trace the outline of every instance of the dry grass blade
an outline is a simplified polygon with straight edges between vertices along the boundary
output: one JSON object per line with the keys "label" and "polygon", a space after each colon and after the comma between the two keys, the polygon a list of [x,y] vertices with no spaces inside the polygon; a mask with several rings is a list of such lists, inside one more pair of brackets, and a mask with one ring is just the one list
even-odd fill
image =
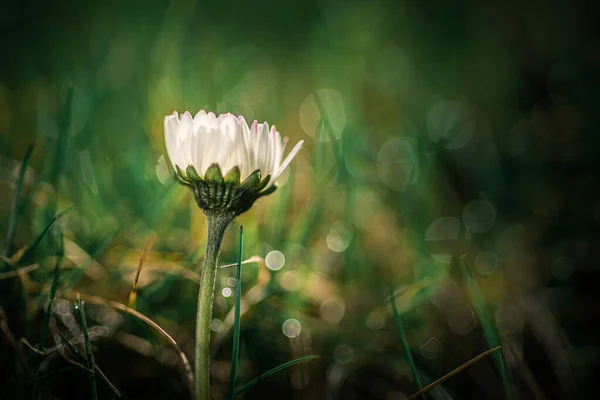
{"label": "dry grass blade", "polygon": [[[181,348],[174,339],[161,327],[155,322],[143,314],[118,302],[91,295],[81,294],[82,299],[91,303],[108,305],[116,310],[118,310],[129,314],[137,318],[145,323],[162,335],[178,354],[184,368],[186,377],[190,390],[193,391],[194,383],[194,378],[191,366],[187,357]],[[70,291],[67,296],[71,299],[75,299],[75,292]]]}
{"label": "dry grass blade", "polygon": [[476,362],[480,360],[488,355],[493,353],[501,349],[501,345],[496,347],[492,348],[477,356],[458,367],[449,373],[433,382],[417,392],[410,396],[407,400],[413,400],[425,393],[429,391],[438,385],[442,383],[451,377],[457,374],[471,365]]}
{"label": "dry grass blade", "polygon": [[27,273],[35,270],[39,268],[39,264],[33,264],[28,266],[20,268],[19,269],[3,273],[0,273],[0,280],[5,279],[16,277]]}
{"label": "dry grass blade", "polygon": [[[250,263],[261,263],[263,260],[263,258],[257,255],[255,255],[241,262],[242,265]],[[219,268],[226,268],[235,267],[238,265],[237,261],[236,263],[219,266]]]}
{"label": "dry grass blade", "polygon": [[135,309],[135,304],[137,297],[137,284],[145,261],[155,241],[153,236],[150,236],[147,241],[144,248],[142,255],[140,259],[130,295],[129,294],[128,306]]}
{"label": "dry grass blade", "polygon": [[0,306],[0,331],[3,335],[7,342],[14,348],[20,362],[23,368],[27,373],[30,378],[32,378],[34,374],[25,356],[21,350],[21,347],[18,345],[14,335],[10,330],[8,325],[6,321],[6,315],[4,309]]}

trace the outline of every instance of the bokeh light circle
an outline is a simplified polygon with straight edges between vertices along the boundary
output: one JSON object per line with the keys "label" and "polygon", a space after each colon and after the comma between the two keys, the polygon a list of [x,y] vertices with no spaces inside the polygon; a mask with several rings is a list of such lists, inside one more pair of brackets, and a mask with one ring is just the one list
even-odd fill
{"label": "bokeh light circle", "polygon": [[217,332],[219,332],[222,328],[223,324],[221,320],[216,318],[215,318],[211,321],[210,326],[211,330]]}
{"label": "bokeh light circle", "polygon": [[494,207],[489,201],[483,199],[480,199],[469,202],[463,209],[463,220],[466,227],[473,233],[485,233],[491,229],[495,221],[496,213]]}
{"label": "bokeh light circle", "polygon": [[407,185],[414,180],[417,163],[417,158],[415,150],[415,141],[410,138],[401,137],[389,140],[382,146],[378,154],[377,163],[378,174],[383,183],[389,187],[397,191],[402,191],[406,190]]}
{"label": "bokeh light circle", "polygon": [[285,258],[284,254],[279,251],[275,250],[269,252],[265,258],[265,262],[268,269],[275,271],[279,270],[283,267],[285,263]]}
{"label": "bokeh light circle", "polygon": [[301,323],[296,319],[288,319],[283,323],[282,327],[282,331],[285,336],[289,338],[294,338],[298,336],[300,334],[301,330]]}
{"label": "bokeh light circle", "polygon": [[438,358],[441,354],[443,349],[443,345],[439,339],[435,337],[431,337],[425,341],[419,348],[421,355],[425,358],[431,360]]}
{"label": "bokeh light circle", "polygon": [[485,251],[479,253],[476,257],[475,262],[475,266],[478,272],[483,275],[491,275],[497,270],[499,262],[498,256],[494,253],[490,251]]}
{"label": "bokeh light circle", "polygon": [[429,135],[434,144],[443,139],[446,143],[446,148],[451,150],[463,147],[471,141],[475,131],[475,119],[468,107],[460,101],[444,101],[435,105],[430,111],[427,118],[427,125]]}
{"label": "bokeh light circle", "polygon": [[453,243],[458,237],[460,225],[460,220],[455,217],[441,217],[434,221],[427,229],[425,235],[425,239],[430,246],[430,255],[439,262],[446,263],[451,263]]}
{"label": "bokeh light circle", "polygon": [[328,234],[326,239],[328,248],[332,251],[337,252],[341,252],[347,249],[349,245],[354,234],[354,230],[351,224],[345,221],[338,221],[333,223]]}
{"label": "bokeh light circle", "polygon": [[345,303],[342,299],[333,296],[326,299],[321,303],[319,311],[322,320],[330,324],[337,324],[343,318],[346,309]]}
{"label": "bokeh light circle", "polygon": [[[346,116],[343,99],[340,93],[331,89],[320,89],[313,93],[310,93],[301,104],[299,112],[300,123],[302,128],[306,134],[320,141],[330,141],[332,135],[334,139],[339,139],[346,124]],[[326,120],[331,131],[329,133],[324,123]]]}

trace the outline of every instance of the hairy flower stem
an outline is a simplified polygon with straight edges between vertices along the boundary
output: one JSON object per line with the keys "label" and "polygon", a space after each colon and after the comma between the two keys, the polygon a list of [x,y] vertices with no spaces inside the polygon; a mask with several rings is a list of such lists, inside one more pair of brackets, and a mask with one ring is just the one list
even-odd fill
{"label": "hairy flower stem", "polygon": [[208,230],[206,250],[205,255],[198,298],[198,303],[196,323],[195,368],[195,400],[210,400],[210,342],[211,332],[210,325],[212,317],[212,312],[217,271],[217,265],[218,257],[223,236],[226,228],[233,218],[228,215],[220,214],[206,213],[207,226]]}

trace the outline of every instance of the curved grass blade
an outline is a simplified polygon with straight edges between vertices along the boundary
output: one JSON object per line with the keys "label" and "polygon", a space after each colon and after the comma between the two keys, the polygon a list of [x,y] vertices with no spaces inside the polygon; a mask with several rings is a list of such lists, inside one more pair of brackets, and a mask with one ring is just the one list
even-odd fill
{"label": "curved grass blade", "polygon": [[[501,347],[500,339],[490,316],[486,309],[484,300],[478,285],[473,276],[469,267],[466,262],[466,254],[459,258],[458,263],[460,271],[467,286],[467,290],[478,320],[481,326],[487,344],[491,347]],[[506,398],[512,400],[516,398],[511,382],[510,373],[508,369],[506,359],[502,348],[498,353],[494,354],[494,359],[500,374],[503,384]]]}
{"label": "curved grass blade", "polygon": [[77,295],[77,308],[79,308],[83,332],[84,334],[86,353],[86,360],[88,371],[88,378],[90,385],[91,397],[93,400],[97,400],[97,394],[95,373],[94,366],[93,355],[89,335],[86,318],[84,310],[84,304],[81,300],[79,293]]}
{"label": "curved grass blade", "polygon": [[[402,348],[406,359],[408,363],[415,382],[420,392],[423,388],[421,381],[418,374],[416,366],[412,357],[404,329],[401,315],[400,314],[396,305],[394,289],[390,287],[390,299],[396,326],[401,343]],[[423,400],[425,397],[423,394]]]}
{"label": "curved grass blade", "polygon": [[42,240],[54,224],[59,219],[70,211],[73,206],[74,205],[70,205],[69,207],[55,215],[47,224],[42,231],[34,241],[28,246],[23,255],[16,263],[16,265],[21,266],[27,265]]}
{"label": "curved grass blade", "polygon": [[457,374],[469,366],[485,357],[490,354],[502,348],[498,346],[488,350],[481,354],[468,361],[442,377],[433,382],[409,397],[407,400],[413,400],[429,391],[438,385],[442,383],[451,377]]}
{"label": "curved grass blade", "polygon": [[235,389],[239,356],[240,326],[241,293],[241,270],[242,260],[243,238],[243,226],[240,226],[239,243],[238,261],[236,269],[236,289],[235,312],[234,322],[233,343],[232,356],[230,373],[229,392],[228,399],[231,400],[235,398]]}
{"label": "curved grass blade", "polygon": [[[87,301],[97,304],[102,304],[107,305],[115,309],[131,315],[147,324],[165,338],[177,353],[183,365],[190,392],[193,392],[194,382],[194,378],[191,366],[187,357],[179,345],[169,333],[165,331],[162,327],[145,315],[121,303],[96,296],[83,294],[83,298]],[[72,299],[74,292],[70,291],[67,296]]]}
{"label": "curved grass blade", "polygon": [[299,363],[316,359],[321,357],[317,355],[311,355],[303,357],[284,363],[262,374],[243,385],[235,391],[235,396],[239,396],[241,394],[245,392],[254,386],[262,380],[276,373],[294,365]]}
{"label": "curved grass blade", "polygon": [[15,186],[14,195],[8,222],[8,226],[6,240],[6,248],[4,253],[7,258],[11,258],[11,255],[16,225],[20,196],[25,174],[28,163],[34,149],[35,145],[31,144],[27,150],[20,166],[19,172]]}

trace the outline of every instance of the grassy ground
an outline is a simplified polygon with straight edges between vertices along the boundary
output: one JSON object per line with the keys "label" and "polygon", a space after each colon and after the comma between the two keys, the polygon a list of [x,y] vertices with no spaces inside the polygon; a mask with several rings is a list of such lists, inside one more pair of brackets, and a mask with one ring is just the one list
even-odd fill
{"label": "grassy ground", "polygon": [[[487,350],[503,346],[427,391],[426,398],[577,398],[591,392],[590,376],[598,372],[598,346],[590,323],[597,315],[598,168],[594,86],[599,80],[592,8],[554,1],[551,7],[517,2],[372,1],[325,1],[224,5],[175,0],[168,2],[100,2],[7,3],[1,6],[0,125],[0,231],[0,351],[0,399],[188,398],[198,284],[206,237],[204,218],[187,189],[174,183],[164,157],[163,117],[172,112],[204,108],[271,122],[293,143],[304,138],[306,144],[275,194],[263,199],[228,228],[222,249],[219,270],[213,324],[213,396],[224,399],[229,389],[232,354],[238,354],[236,386],[246,398],[343,399],[404,399]],[[240,225],[244,227],[239,349],[232,352],[237,281],[236,276]],[[253,382],[254,378],[279,366],[287,367]]]}

